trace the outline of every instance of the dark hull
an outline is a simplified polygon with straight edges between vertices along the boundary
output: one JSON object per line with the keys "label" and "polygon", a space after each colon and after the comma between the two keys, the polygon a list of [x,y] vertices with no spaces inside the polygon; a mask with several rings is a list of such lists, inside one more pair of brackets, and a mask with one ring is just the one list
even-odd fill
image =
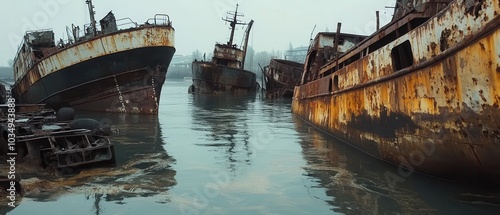
{"label": "dark hull", "polygon": [[267,70],[265,72],[265,81],[266,91],[267,97],[285,97],[292,98],[293,94],[294,87],[299,85],[304,66],[303,64],[285,60],[276,59],[272,59]]}
{"label": "dark hull", "polygon": [[228,93],[239,94],[255,93],[259,87],[258,83],[256,81],[256,77],[255,73],[248,71],[215,64],[207,62],[193,62],[192,67],[192,72],[193,84],[191,92],[197,93],[208,94]]}
{"label": "dark hull", "polygon": [[278,97],[292,98],[293,96],[293,89],[296,85],[290,86],[286,85],[283,83],[272,78],[272,76],[268,76],[266,73],[265,77],[266,95],[267,98],[280,98]]}
{"label": "dark hull", "polygon": [[102,56],[73,65],[46,76],[36,82],[24,93],[20,95],[16,93],[20,91],[19,86],[14,86],[14,93],[19,103],[45,103],[49,107],[57,109],[68,106],[80,110],[135,113],[157,114],[159,99],[169,64],[175,51],[174,47],[155,47],[139,48]]}

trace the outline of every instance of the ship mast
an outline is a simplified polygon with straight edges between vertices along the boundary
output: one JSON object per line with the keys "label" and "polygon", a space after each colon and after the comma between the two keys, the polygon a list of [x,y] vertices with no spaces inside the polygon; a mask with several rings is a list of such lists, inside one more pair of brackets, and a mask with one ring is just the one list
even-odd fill
{"label": "ship mast", "polygon": [[238,14],[238,7],[239,5],[237,3],[236,7],[236,11],[234,12],[228,12],[229,15],[234,16],[231,18],[227,17],[222,19],[223,20],[230,23],[231,29],[230,40],[228,41],[228,45],[233,45],[234,34],[236,25],[244,25],[247,23],[244,23],[237,19],[237,17],[241,17],[243,16],[242,14]]}
{"label": "ship mast", "polygon": [[91,23],[90,23],[92,30],[92,35],[95,36],[97,35],[96,26],[95,18],[94,15],[95,13],[93,9],[94,7],[91,0],[86,0],[86,3],[88,6],[90,18]]}

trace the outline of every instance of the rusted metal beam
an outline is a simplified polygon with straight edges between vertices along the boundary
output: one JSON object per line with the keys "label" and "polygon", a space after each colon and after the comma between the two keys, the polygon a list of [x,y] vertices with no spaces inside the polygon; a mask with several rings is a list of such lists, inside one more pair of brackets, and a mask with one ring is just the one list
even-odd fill
{"label": "rusted metal beam", "polygon": [[87,0],[86,2],[88,5],[90,20],[91,24],[90,22],[92,32],[92,36],[96,36],[97,34],[96,24],[95,17],[94,7],[91,0]]}
{"label": "rusted metal beam", "polygon": [[339,68],[339,59],[340,55],[338,51],[339,42],[339,38],[341,30],[341,25],[343,25],[339,22],[337,25],[335,40],[334,49],[335,53],[336,65],[336,72]]}

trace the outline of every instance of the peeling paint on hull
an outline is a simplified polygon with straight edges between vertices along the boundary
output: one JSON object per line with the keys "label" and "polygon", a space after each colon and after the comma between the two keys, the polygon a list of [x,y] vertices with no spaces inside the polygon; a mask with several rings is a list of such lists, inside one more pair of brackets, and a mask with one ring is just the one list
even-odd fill
{"label": "peeling paint on hull", "polygon": [[159,96],[158,95],[161,91],[165,79],[166,69],[161,72],[157,72],[144,68],[139,70],[130,71],[88,82],[80,86],[67,89],[51,96],[42,102],[54,107],[61,107],[70,106],[76,109],[82,110],[106,112],[129,113],[154,114],[158,113]]}
{"label": "peeling paint on hull", "polygon": [[[349,64],[327,76],[304,84],[295,88],[292,111],[305,120],[343,140],[366,153],[412,171],[455,180],[472,180],[494,182],[500,177],[500,123],[500,74],[497,69],[500,64],[500,2],[491,0],[479,1],[482,6],[478,12],[468,13],[467,1],[454,1],[445,9],[421,25],[369,54]],[[393,53],[406,41],[410,41],[413,60],[412,65],[397,68]],[[341,62],[356,54],[354,49],[339,58]],[[329,62],[322,70],[332,70],[334,64]]]}
{"label": "peeling paint on hull", "polygon": [[[19,103],[44,103],[48,106],[55,109],[66,106],[70,106],[76,109],[110,112],[157,114],[160,95],[169,64],[175,52],[174,43],[174,29],[170,26],[145,26],[124,30],[98,36],[51,53],[40,59],[33,59],[32,55],[20,51],[15,63],[15,70],[16,82],[13,88],[13,93]],[[27,72],[24,68],[30,68]]]}

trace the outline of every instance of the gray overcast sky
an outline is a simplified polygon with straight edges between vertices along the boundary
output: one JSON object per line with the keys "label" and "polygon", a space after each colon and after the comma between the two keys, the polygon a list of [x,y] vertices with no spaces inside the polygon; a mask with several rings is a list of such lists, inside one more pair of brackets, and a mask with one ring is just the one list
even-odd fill
{"label": "gray overcast sky", "polygon": [[[240,19],[248,23],[252,18],[254,22],[249,44],[256,51],[283,51],[289,48],[289,42],[295,47],[308,45],[313,26],[317,25],[313,35],[320,31],[335,31],[337,22],[342,22],[342,32],[369,35],[375,31],[375,11],[379,10],[381,14],[381,25],[388,23],[392,16],[392,9],[384,9],[385,6],[394,6],[396,0],[223,0],[145,0],[139,1],[121,0],[92,0],[95,7],[97,21],[104,17],[111,9],[117,19],[128,17],[139,23],[143,23],[158,13],[165,13],[169,15],[176,32],[176,54],[189,55],[196,49],[208,53],[212,52],[215,42],[226,43],[229,37],[229,27],[221,19],[229,11],[233,11],[237,2],[240,6],[238,10],[245,15]],[[0,17],[3,22],[0,31],[0,66],[8,66],[8,59],[13,59],[25,30],[53,29],[57,39],[64,37],[66,26],[73,24],[81,26],[90,22],[87,7],[84,0],[5,0],[0,8]],[[240,44],[244,30],[240,25],[235,38],[235,43]]]}

